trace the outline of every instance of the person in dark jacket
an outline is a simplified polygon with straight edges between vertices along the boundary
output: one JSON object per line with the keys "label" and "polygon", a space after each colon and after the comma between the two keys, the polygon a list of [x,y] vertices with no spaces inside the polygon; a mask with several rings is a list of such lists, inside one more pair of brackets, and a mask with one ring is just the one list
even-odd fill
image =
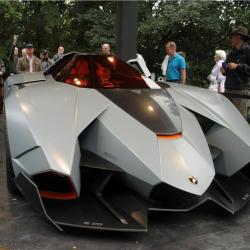
{"label": "person in dark jacket", "polygon": [[16,70],[18,58],[18,54],[17,41],[17,37],[18,36],[14,35],[14,42],[13,42],[9,58],[10,68],[10,75],[13,75],[17,73]]}
{"label": "person in dark jacket", "polygon": [[[186,71],[186,76],[185,85],[191,85],[191,80],[193,73],[192,75],[192,70],[189,64],[186,62]],[[182,51],[180,51],[177,53],[185,59],[185,62],[186,60],[186,53]]]}
{"label": "person in dark jacket", "polygon": [[[240,95],[246,95],[250,96],[250,49],[249,42],[248,29],[241,26],[236,26],[229,35],[228,35],[233,47],[227,57],[225,70],[222,66],[220,69],[222,74],[226,76],[225,89],[225,93],[228,93]],[[234,104],[247,121],[247,113],[248,99],[232,97],[228,97]]]}

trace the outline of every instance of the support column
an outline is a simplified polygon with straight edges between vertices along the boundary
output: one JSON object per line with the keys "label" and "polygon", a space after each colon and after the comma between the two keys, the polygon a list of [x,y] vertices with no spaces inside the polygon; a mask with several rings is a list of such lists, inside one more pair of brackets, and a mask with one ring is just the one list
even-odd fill
{"label": "support column", "polygon": [[136,0],[132,1],[117,1],[116,4],[116,40],[116,53],[118,57],[125,61],[128,61],[129,59],[136,58],[137,48],[137,16],[138,2],[139,1]]}

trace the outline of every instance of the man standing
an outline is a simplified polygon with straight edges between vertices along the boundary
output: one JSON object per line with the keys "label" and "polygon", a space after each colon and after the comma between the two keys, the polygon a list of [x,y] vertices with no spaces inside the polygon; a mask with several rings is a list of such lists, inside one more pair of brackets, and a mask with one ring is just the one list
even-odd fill
{"label": "man standing", "polygon": [[58,52],[55,56],[54,54],[53,61],[55,62],[59,59],[61,59],[64,55],[64,49],[61,45],[60,47],[59,45]]}
{"label": "man standing", "polygon": [[26,48],[23,48],[22,51],[22,55],[23,57],[27,55],[27,51]]}
{"label": "man standing", "polygon": [[173,42],[168,42],[166,45],[166,52],[169,57],[168,65],[166,73],[165,80],[169,82],[173,82],[178,83],[185,84],[186,74],[186,68],[185,59],[182,57],[177,53],[176,52],[177,47],[175,43]]}
{"label": "man standing", "polygon": [[27,44],[26,47],[27,51],[27,55],[23,57],[18,59],[17,66],[17,74],[22,74],[26,72],[31,72],[29,73],[38,72],[42,71],[42,67],[41,62],[38,58],[33,55],[34,51],[33,44]]}
{"label": "man standing", "polygon": [[14,42],[13,42],[9,58],[10,68],[10,75],[14,75],[16,74],[16,70],[18,58],[18,48],[16,47],[17,43],[17,37],[18,36],[14,35]]}
{"label": "man standing", "polygon": [[[227,57],[226,64],[226,68],[220,67],[221,72],[226,76],[225,87],[225,93],[235,94],[240,95],[246,95],[250,96],[250,49],[248,41],[249,39],[248,33],[248,29],[241,26],[236,26],[232,31],[232,32],[228,35],[233,47],[229,53]],[[247,121],[247,112],[248,100],[246,99],[233,97],[229,97],[229,98],[240,112]]]}
{"label": "man standing", "polygon": [[4,87],[2,75],[3,76],[5,72],[5,66],[2,60],[0,58],[0,115],[3,114],[3,107],[4,91]]}
{"label": "man standing", "polygon": [[102,47],[102,53],[110,54],[114,54],[111,52],[110,53],[110,48],[109,44],[103,44]]}
{"label": "man standing", "polygon": [[53,59],[50,59],[48,55],[47,50],[42,49],[40,52],[40,58],[42,65],[43,70],[47,69],[51,64],[55,64],[54,63]]}
{"label": "man standing", "polygon": [[187,62],[186,59],[186,53],[182,51],[180,51],[177,53],[185,59],[186,69],[186,76],[185,85],[191,85],[192,71],[191,67],[190,66]]}

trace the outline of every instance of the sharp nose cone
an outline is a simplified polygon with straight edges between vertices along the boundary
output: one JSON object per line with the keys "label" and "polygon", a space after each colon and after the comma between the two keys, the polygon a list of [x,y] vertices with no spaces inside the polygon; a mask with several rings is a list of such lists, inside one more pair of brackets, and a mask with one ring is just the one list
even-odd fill
{"label": "sharp nose cone", "polygon": [[159,89],[127,90],[118,89],[114,90],[97,90],[109,99],[123,110],[156,134],[174,134],[182,132],[182,128],[180,115],[176,104],[170,95],[167,90]]}
{"label": "sharp nose cone", "polygon": [[208,162],[192,147],[186,143],[184,139],[180,138],[181,139],[169,140],[159,140],[159,146],[161,161],[161,165],[162,181],[177,188],[185,191],[191,193],[198,195],[202,195],[207,189],[210,185],[214,177],[215,173],[213,166]]}

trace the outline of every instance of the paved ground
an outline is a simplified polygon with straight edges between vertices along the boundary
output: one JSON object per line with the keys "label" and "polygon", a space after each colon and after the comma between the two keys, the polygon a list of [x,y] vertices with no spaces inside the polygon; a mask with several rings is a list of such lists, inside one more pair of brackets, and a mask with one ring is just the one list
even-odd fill
{"label": "paved ground", "polygon": [[11,250],[66,250],[70,249],[87,250],[145,250],[166,250],[202,250],[200,249],[213,250],[250,249],[250,203],[242,211],[235,215],[230,214],[219,207],[212,203],[208,203],[199,208],[187,213],[175,213],[151,212],[149,219],[149,233],[129,233],[94,231],[64,227],[64,232],[59,231],[40,216],[26,201],[21,195],[13,195],[8,192],[6,186],[5,155],[5,151],[3,127],[3,116],[0,116],[0,250],[6,249]]}

